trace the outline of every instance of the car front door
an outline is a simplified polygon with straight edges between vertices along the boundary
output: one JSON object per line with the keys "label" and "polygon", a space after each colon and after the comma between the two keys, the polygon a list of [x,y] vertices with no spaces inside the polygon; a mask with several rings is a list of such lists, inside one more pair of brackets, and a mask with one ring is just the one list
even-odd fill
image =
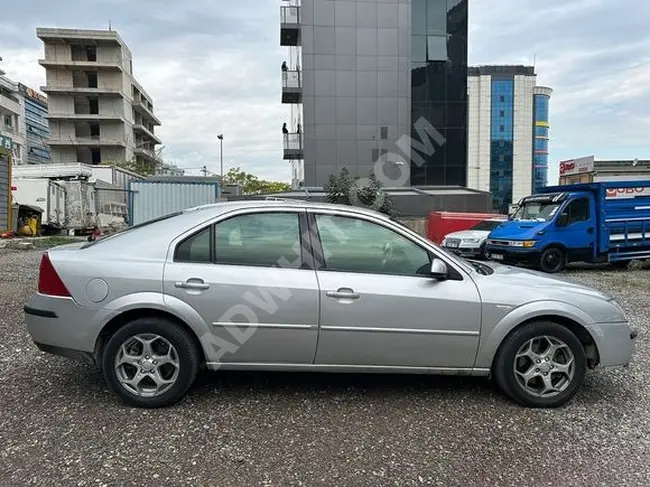
{"label": "car front door", "polygon": [[572,200],[568,203],[562,212],[566,219],[566,226],[557,228],[559,234],[563,236],[562,240],[567,244],[569,252],[569,259],[573,261],[589,260],[594,257],[594,248],[596,240],[596,233],[595,216],[592,214],[594,210],[593,206],[589,197],[583,197]]}
{"label": "car front door", "polygon": [[479,294],[472,280],[448,262],[450,273],[448,280],[436,280],[429,275],[432,252],[410,238],[398,225],[365,217],[314,211],[310,216],[315,257],[319,260],[317,274],[321,295],[320,332],[315,364],[388,367],[471,368],[474,363],[480,332],[481,307]]}
{"label": "car front door", "polygon": [[247,364],[253,366],[272,363],[285,364],[312,364],[315,354],[318,329],[319,296],[316,275],[312,266],[306,264],[301,236],[306,233],[306,212],[297,208],[293,211],[247,211],[227,215],[218,221],[179,238],[175,244],[172,259],[166,264],[164,274],[164,291],[167,302],[172,306],[176,299],[183,301],[198,312],[211,330],[201,340],[209,353],[208,362]]}

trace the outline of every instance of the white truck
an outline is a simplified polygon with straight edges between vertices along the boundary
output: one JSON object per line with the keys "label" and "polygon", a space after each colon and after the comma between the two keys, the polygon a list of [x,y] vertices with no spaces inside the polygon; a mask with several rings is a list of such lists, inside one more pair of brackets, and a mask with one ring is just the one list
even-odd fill
{"label": "white truck", "polygon": [[15,204],[39,207],[43,210],[41,226],[50,231],[58,231],[65,227],[66,221],[66,188],[59,182],[47,179],[15,178],[12,185],[16,188],[13,194],[13,199]]}

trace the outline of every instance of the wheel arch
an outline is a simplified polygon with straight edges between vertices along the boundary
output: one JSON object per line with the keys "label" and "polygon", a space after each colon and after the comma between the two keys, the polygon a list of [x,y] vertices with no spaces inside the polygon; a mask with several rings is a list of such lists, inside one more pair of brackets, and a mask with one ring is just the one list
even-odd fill
{"label": "wheel arch", "polygon": [[536,321],[546,321],[556,323],[566,328],[576,336],[583,346],[589,368],[595,368],[600,363],[600,353],[595,339],[592,335],[587,326],[592,321],[583,311],[568,304],[550,301],[532,303],[514,310],[507,315],[496,325],[488,336],[480,341],[475,368],[485,368],[491,370],[498,353],[507,337],[523,326]]}

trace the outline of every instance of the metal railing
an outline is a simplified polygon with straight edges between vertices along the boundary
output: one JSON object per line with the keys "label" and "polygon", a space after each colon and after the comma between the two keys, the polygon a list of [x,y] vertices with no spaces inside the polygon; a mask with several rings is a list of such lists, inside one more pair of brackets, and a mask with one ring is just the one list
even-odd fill
{"label": "metal railing", "polygon": [[286,24],[292,24],[297,25],[301,23],[301,6],[281,6],[281,23]]}
{"label": "metal railing", "polygon": [[301,71],[295,70],[290,70],[288,71],[282,71],[282,85],[283,89],[289,88],[290,89],[297,89],[302,88],[302,75]]}
{"label": "metal railing", "polygon": [[283,139],[284,147],[284,151],[298,151],[303,150],[303,133],[289,133],[284,135]]}

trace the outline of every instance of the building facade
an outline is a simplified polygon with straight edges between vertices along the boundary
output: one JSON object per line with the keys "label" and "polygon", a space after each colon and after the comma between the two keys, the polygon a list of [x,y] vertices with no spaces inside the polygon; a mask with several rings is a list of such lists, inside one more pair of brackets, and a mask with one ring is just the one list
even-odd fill
{"label": "building facade", "polygon": [[467,187],[492,192],[494,209],[506,213],[509,205],[547,185],[549,114],[549,102],[552,92],[550,88],[536,86],[536,75],[533,66],[481,66],[468,68],[468,116],[469,122]]}
{"label": "building facade", "polygon": [[559,185],[615,181],[646,181],[650,180],[650,161],[637,159],[631,160],[595,160],[593,155],[559,162]]}
{"label": "building facade", "polygon": [[19,90],[18,84],[6,77],[4,72],[0,70],[0,146],[11,152],[13,164],[18,165],[22,164],[25,159],[25,148],[26,142],[24,118],[24,103]]}
{"label": "building facade", "polygon": [[[288,47],[288,60],[282,68],[282,101],[292,106],[291,117],[284,135],[284,159],[304,161],[304,184],[309,187],[321,187],[330,176],[347,167],[354,176],[367,177],[373,173],[376,161],[384,154],[397,153],[404,160],[392,161],[384,170],[387,177],[396,180],[404,165],[410,165],[410,176],[403,185],[465,185],[467,165],[466,156],[467,70],[467,0],[386,0],[381,2],[362,0],[290,0],[281,6],[281,45]],[[413,125],[422,118],[426,119],[447,141],[421,157],[422,163],[411,162],[411,150],[396,146],[397,142],[403,135],[424,143]]]}
{"label": "building facade", "polygon": [[49,136],[48,107],[47,98],[31,88],[19,83],[18,86],[23,103],[24,111],[23,123],[26,136],[26,145],[25,149],[26,157],[23,161],[24,164],[47,164],[52,162],[49,148],[47,145],[47,140]]}
{"label": "building facade", "polygon": [[89,30],[38,28],[37,35],[43,41],[45,57],[38,62],[46,69],[46,85],[40,89],[48,95],[50,136],[48,140],[52,160],[56,163],[80,162],[90,164],[114,164],[135,163],[136,167],[156,168],[162,163],[155,148],[161,142],[155,133],[155,127],[160,125],[160,120],[155,116],[152,99],[134,78],[132,53],[116,31],[108,30]]}

